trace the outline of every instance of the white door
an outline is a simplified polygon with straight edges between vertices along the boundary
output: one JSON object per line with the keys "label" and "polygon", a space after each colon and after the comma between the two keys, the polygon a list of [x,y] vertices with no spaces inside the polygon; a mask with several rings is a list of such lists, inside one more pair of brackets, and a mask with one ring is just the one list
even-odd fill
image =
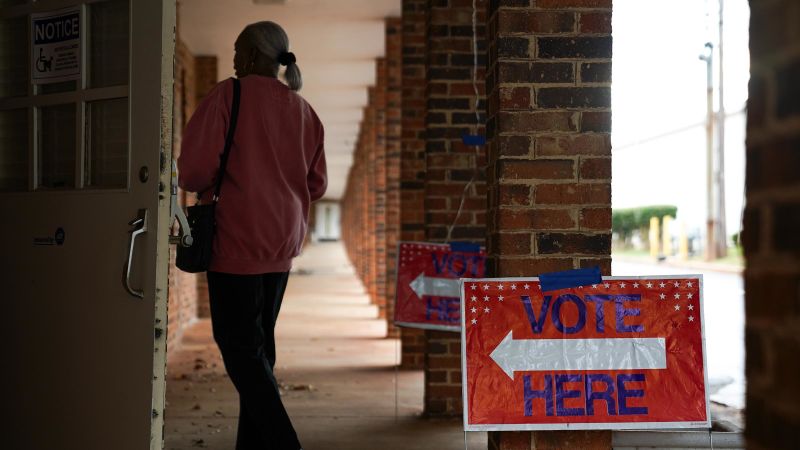
{"label": "white door", "polygon": [[[0,346],[3,357],[0,379],[4,408],[0,448],[17,450],[124,450],[161,449],[162,439],[166,324],[172,83],[175,12],[173,0],[0,0],[0,229],[0,303]],[[131,255],[130,273],[125,272]]]}

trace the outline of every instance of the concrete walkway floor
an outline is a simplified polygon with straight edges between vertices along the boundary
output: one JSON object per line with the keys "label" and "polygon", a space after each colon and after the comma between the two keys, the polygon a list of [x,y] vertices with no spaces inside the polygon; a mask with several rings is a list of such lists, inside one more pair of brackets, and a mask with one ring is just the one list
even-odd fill
{"label": "concrete walkway floor", "polygon": [[[378,318],[339,243],[313,244],[296,260],[277,325],[277,355],[276,375],[283,388],[283,398],[305,450],[455,450],[464,448],[464,435],[460,417],[449,420],[422,418],[423,398],[423,373],[419,371],[396,371],[398,356],[398,340],[385,338],[385,321]],[[207,320],[200,320],[186,331],[180,348],[169,361],[168,372],[166,426],[166,450],[184,450],[202,448],[225,450],[234,448],[238,403],[238,396],[226,375]],[[487,449],[485,433],[469,433],[469,449]]]}

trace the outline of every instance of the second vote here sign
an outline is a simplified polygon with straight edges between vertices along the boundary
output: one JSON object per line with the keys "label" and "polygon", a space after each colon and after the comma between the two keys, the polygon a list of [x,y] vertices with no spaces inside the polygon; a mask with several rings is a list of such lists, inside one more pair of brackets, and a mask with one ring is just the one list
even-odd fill
{"label": "second vote here sign", "polygon": [[395,324],[400,326],[460,332],[461,317],[459,277],[480,277],[485,275],[485,252],[479,246],[461,243],[441,244],[419,242],[400,242],[398,250],[398,266],[395,311]]}
{"label": "second vote here sign", "polygon": [[671,277],[604,277],[602,283],[573,288],[542,292],[538,279],[467,279],[462,281],[464,416],[466,430],[610,429],[659,428],[701,428],[710,426],[704,352],[702,305],[702,278],[698,276],[675,276]]}

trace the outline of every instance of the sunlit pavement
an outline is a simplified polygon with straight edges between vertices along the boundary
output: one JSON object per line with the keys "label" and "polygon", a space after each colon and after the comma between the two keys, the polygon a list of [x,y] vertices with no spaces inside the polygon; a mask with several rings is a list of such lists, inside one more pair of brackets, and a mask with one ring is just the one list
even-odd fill
{"label": "sunlit pavement", "polygon": [[614,257],[612,265],[612,274],[616,276],[703,274],[703,294],[706,346],[706,354],[711,397],[712,401],[740,409],[744,407],[745,395],[744,359],[745,355],[744,340],[744,327],[745,323],[743,279],[741,274],[729,271],[721,271],[690,265],[680,267],[674,263],[667,265],[652,263],[636,262]]}
{"label": "sunlit pavement", "polygon": [[[395,371],[398,340],[385,338],[385,322],[377,318],[377,310],[369,301],[346,258],[341,243],[311,245],[296,261],[281,311],[276,332],[278,351],[276,374],[284,389],[283,398],[305,450],[359,450],[363,449],[444,450],[465,448],[461,420],[432,420],[421,418],[423,402],[423,371]],[[186,331],[181,348],[171,360],[168,369],[166,425],[166,450],[205,448],[224,450],[234,448],[238,397],[224,370],[211,334],[209,320],[201,320]],[[469,448],[486,448],[486,434],[469,433]]]}

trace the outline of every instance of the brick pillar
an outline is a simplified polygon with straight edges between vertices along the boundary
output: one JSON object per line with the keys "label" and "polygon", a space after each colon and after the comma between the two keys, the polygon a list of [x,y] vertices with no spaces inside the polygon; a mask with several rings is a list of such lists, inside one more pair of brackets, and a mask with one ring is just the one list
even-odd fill
{"label": "brick pillar", "polygon": [[[194,59],[194,88],[195,102],[198,103],[203,99],[218,82],[218,60],[216,56],[196,56]],[[210,309],[207,279],[205,275],[197,276],[197,316],[200,318],[210,318]]]}
{"label": "brick pillar", "polygon": [[[369,141],[371,117],[369,104],[364,107],[362,120],[354,153],[354,162],[358,165],[353,182],[357,193],[356,198],[358,202],[354,209],[354,220],[356,224],[356,233],[355,260],[357,272],[364,286],[365,291],[369,296],[369,265],[370,257],[369,244],[370,206],[369,149],[370,145]],[[368,93],[368,99],[372,98]]]}
{"label": "brick pillar", "polygon": [[[425,69],[427,0],[402,0],[402,119],[400,192],[400,239],[406,241],[425,241],[424,221],[425,153],[424,133],[425,129],[426,83]],[[404,328],[402,332],[402,358],[401,367],[405,369],[422,369],[424,364],[424,332],[418,329]]]}
{"label": "brick pillar", "polygon": [[384,294],[386,299],[387,337],[400,338],[400,329],[393,325],[397,267],[397,247],[400,236],[400,210],[401,206],[400,191],[401,138],[402,94],[402,22],[400,18],[387,18],[386,23],[386,82],[385,125],[386,179],[386,280]]}
{"label": "brick pillar", "polygon": [[[182,334],[185,328],[197,315],[197,281],[199,277],[195,274],[189,274],[181,271],[174,265],[175,259],[175,247],[170,246],[170,262],[168,278],[168,304],[167,347],[170,354],[178,348]],[[181,40],[177,40],[176,45],[174,69],[173,138],[174,157],[179,156],[182,132],[195,107],[195,58],[189,49]],[[178,197],[180,202],[185,204],[186,194],[181,190]]]}
{"label": "brick pillar", "polygon": [[745,271],[747,404],[746,431],[748,449],[797,449],[797,433],[800,428],[800,366],[797,356],[800,351],[800,174],[800,71],[800,3],[794,0],[769,1],[750,1],[751,11],[750,34],[751,76],[749,90],[747,133],[746,198],[743,237],[746,265]]}
{"label": "brick pillar", "polygon": [[353,151],[353,163],[350,169],[342,200],[342,239],[349,259],[353,264],[356,275],[361,279],[362,275],[361,268],[362,263],[361,242],[361,230],[363,226],[362,194],[363,186],[362,173],[363,173],[360,141],[356,141]]}
{"label": "brick pillar", "polygon": [[[471,1],[455,0],[429,0],[427,4],[426,106],[425,153],[426,164],[425,183],[425,218],[426,240],[436,242],[446,242],[449,228],[456,221],[457,211],[464,205],[450,236],[451,240],[467,240],[483,244],[485,237],[486,203],[485,196],[485,154],[483,150],[465,146],[462,142],[462,136],[468,134],[483,134],[483,93],[485,89],[485,66],[486,0],[477,0],[477,27],[478,67],[476,71],[478,95],[477,104],[473,74],[474,61],[473,40],[473,10]],[[425,414],[430,415],[456,415],[462,412],[460,343],[460,334],[451,332],[426,331],[425,374]]]}
{"label": "brick pillar", "polygon": [[371,302],[375,303],[374,289],[375,257],[375,164],[373,124],[374,119],[375,87],[368,87],[367,92],[367,105],[364,109],[364,118],[361,124],[361,138],[359,139],[364,161],[362,189],[364,220],[361,236],[362,247],[361,256],[364,260],[362,264],[364,286]]}
{"label": "brick pillar", "polygon": [[374,120],[373,129],[374,143],[373,148],[374,160],[373,171],[375,179],[374,200],[374,227],[372,228],[375,248],[374,253],[373,301],[378,306],[378,314],[380,318],[386,318],[386,283],[387,263],[386,232],[387,228],[386,219],[387,178],[386,137],[386,104],[387,82],[387,62],[385,58],[377,58],[376,63],[376,85],[374,91],[374,103],[373,108]]}
{"label": "brick pillar", "polygon": [[215,56],[199,55],[195,57],[195,91],[197,102],[201,101],[219,81],[218,76],[218,58]]}
{"label": "brick pillar", "polygon": [[[489,167],[488,270],[492,276],[535,276],[543,272],[599,265],[605,275],[610,275],[611,213],[610,179],[611,175],[611,0],[516,0],[492,2],[489,9],[488,113]],[[529,433],[491,432],[488,448],[497,450],[582,448],[611,450],[611,433],[607,431],[552,431]]]}
{"label": "brick pillar", "polygon": [[400,116],[401,62],[400,19],[387,19],[387,54],[394,59],[380,58],[376,60],[376,85],[368,88],[368,101],[364,108],[358,137],[354,151],[354,162],[349,173],[342,204],[344,209],[343,214],[344,241],[348,255],[372,303],[377,306],[379,318],[387,318],[388,298],[393,289],[395,250],[390,250],[388,246],[396,247],[399,234],[400,206]]}

